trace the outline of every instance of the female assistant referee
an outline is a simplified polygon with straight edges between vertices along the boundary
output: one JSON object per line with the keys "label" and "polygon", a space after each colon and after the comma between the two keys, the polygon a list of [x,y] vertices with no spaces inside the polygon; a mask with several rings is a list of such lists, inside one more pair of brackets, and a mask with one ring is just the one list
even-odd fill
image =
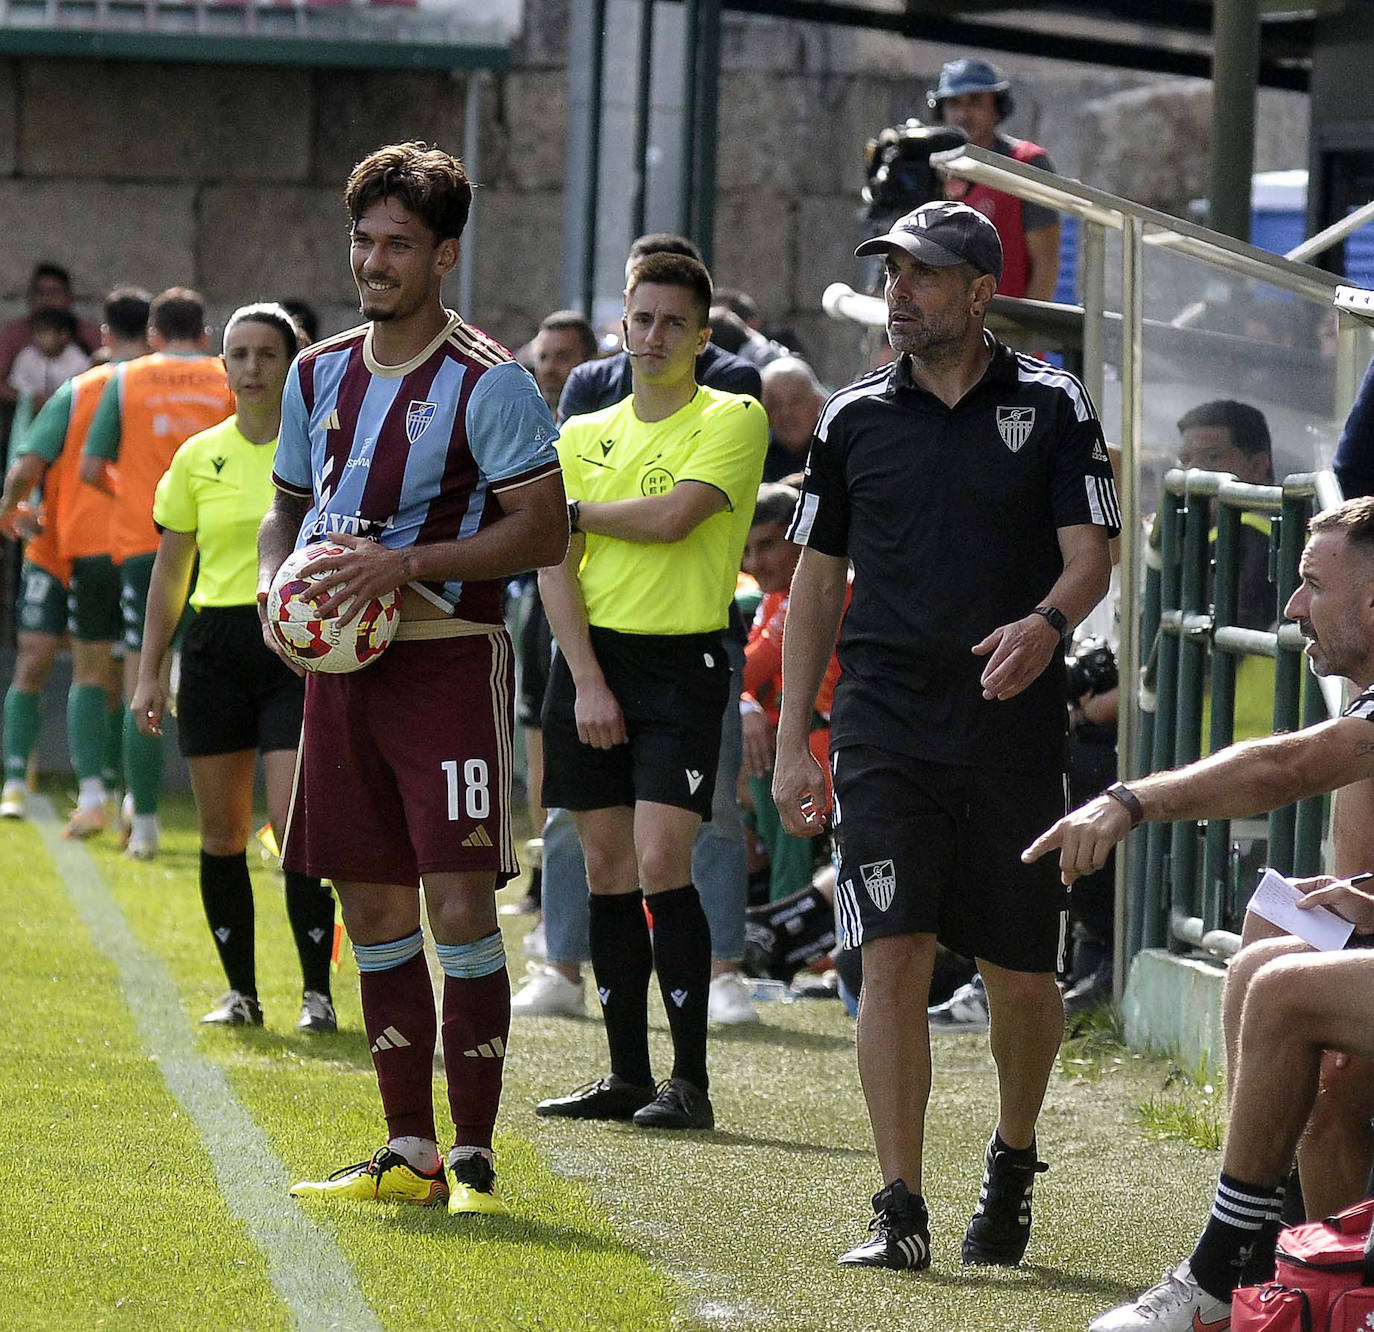
{"label": "female assistant referee", "polygon": [[[283,386],[298,344],[296,327],[283,307],[267,303],[238,308],[225,326],[223,355],[237,414],[184,442],[157,488],[153,514],[162,534],[149,589],[139,679],[130,705],[142,733],[159,734],[167,701],[162,667],[187,600],[197,553],[201,559],[189,601],[197,612],[183,645],[176,715],[182,752],[187,760],[199,817],[201,897],[230,989],[201,1022],[229,1026],[263,1024],[256,984],[253,893],[245,853],[252,828],[255,761],[262,751],[270,825],[279,832],[285,828],[303,712],[304,681],[264,646],[256,604],[256,530],[273,497],[271,474],[279,429]],[[288,871],[285,875],[286,906],[304,977],[299,1031],[321,1033],[338,1029],[328,983],[334,920],[334,895],[318,878]]]}

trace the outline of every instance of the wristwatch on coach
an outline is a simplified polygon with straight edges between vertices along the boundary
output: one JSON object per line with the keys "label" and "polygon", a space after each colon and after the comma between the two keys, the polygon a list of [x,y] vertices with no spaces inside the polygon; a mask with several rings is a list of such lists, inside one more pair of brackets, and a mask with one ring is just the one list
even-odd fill
{"label": "wristwatch on coach", "polygon": [[1130,815],[1132,830],[1144,820],[1144,812],[1138,797],[1120,780],[1110,785],[1105,789],[1104,794],[1112,798],[1124,807]]}
{"label": "wristwatch on coach", "polygon": [[576,533],[579,529],[578,524],[580,513],[580,501],[575,499],[567,502],[567,508],[570,532]]}
{"label": "wristwatch on coach", "polygon": [[1047,604],[1036,607],[1032,613],[1043,617],[1056,631],[1060,635],[1061,639],[1067,636],[1069,632],[1069,628],[1066,618],[1062,612],[1055,607]]}

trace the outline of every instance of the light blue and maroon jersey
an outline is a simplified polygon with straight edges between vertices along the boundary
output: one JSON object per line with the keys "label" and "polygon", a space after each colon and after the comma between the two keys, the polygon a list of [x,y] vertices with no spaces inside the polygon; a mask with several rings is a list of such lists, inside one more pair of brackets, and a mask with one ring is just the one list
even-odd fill
{"label": "light blue and maroon jersey", "polygon": [[[312,345],[298,355],[287,380],[272,482],[282,491],[312,501],[297,539],[297,548],[340,531],[362,536],[393,548],[469,538],[501,517],[500,493],[559,471],[556,427],[532,377],[494,340],[454,315],[431,344],[403,366],[383,366],[373,358],[370,324]],[[464,619],[487,624],[501,623],[503,579],[486,581],[410,584],[420,593]]]}

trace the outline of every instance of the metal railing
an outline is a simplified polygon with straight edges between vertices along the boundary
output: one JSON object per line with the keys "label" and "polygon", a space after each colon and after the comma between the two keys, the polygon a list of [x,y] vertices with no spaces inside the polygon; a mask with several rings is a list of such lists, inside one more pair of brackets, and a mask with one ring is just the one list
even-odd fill
{"label": "metal railing", "polygon": [[[1138,695],[1140,755],[1135,775],[1182,766],[1202,756],[1204,703],[1210,674],[1211,714],[1207,753],[1227,746],[1234,738],[1237,673],[1243,658],[1274,659],[1273,730],[1291,730],[1340,711],[1340,686],[1317,681],[1303,669],[1303,639],[1296,625],[1281,623],[1282,608],[1299,582],[1298,567],[1309,515],[1341,498],[1330,473],[1297,473],[1275,486],[1244,484],[1227,474],[1175,469],[1168,471],[1147,562],[1140,628],[1142,644],[1150,645]],[[1150,947],[1196,948],[1227,957],[1239,946],[1237,930],[1251,885],[1240,878],[1240,857],[1229,819],[1150,824],[1133,842],[1127,895],[1125,957]],[[1266,862],[1283,873],[1311,874],[1320,871],[1327,805],[1321,796],[1268,814]],[[1270,522],[1270,576],[1277,589],[1274,632],[1238,625],[1242,527],[1245,514],[1260,514]]]}

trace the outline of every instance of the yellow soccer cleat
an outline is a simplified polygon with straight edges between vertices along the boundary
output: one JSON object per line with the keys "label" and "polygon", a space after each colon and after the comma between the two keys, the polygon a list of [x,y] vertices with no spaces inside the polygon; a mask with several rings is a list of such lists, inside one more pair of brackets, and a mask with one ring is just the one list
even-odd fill
{"label": "yellow soccer cleat", "polygon": [[289,1188],[292,1196],[304,1198],[325,1198],[365,1201],[404,1202],[423,1206],[440,1205],[449,1198],[449,1188],[442,1163],[432,1175],[416,1171],[404,1157],[384,1146],[368,1161],[340,1169],[323,1181],[302,1181]]}
{"label": "yellow soccer cleat", "polygon": [[489,1157],[481,1151],[469,1151],[457,1157],[449,1166],[452,1183],[448,1206],[450,1214],[480,1214],[498,1216],[509,1216],[509,1209],[498,1193],[494,1168]]}

